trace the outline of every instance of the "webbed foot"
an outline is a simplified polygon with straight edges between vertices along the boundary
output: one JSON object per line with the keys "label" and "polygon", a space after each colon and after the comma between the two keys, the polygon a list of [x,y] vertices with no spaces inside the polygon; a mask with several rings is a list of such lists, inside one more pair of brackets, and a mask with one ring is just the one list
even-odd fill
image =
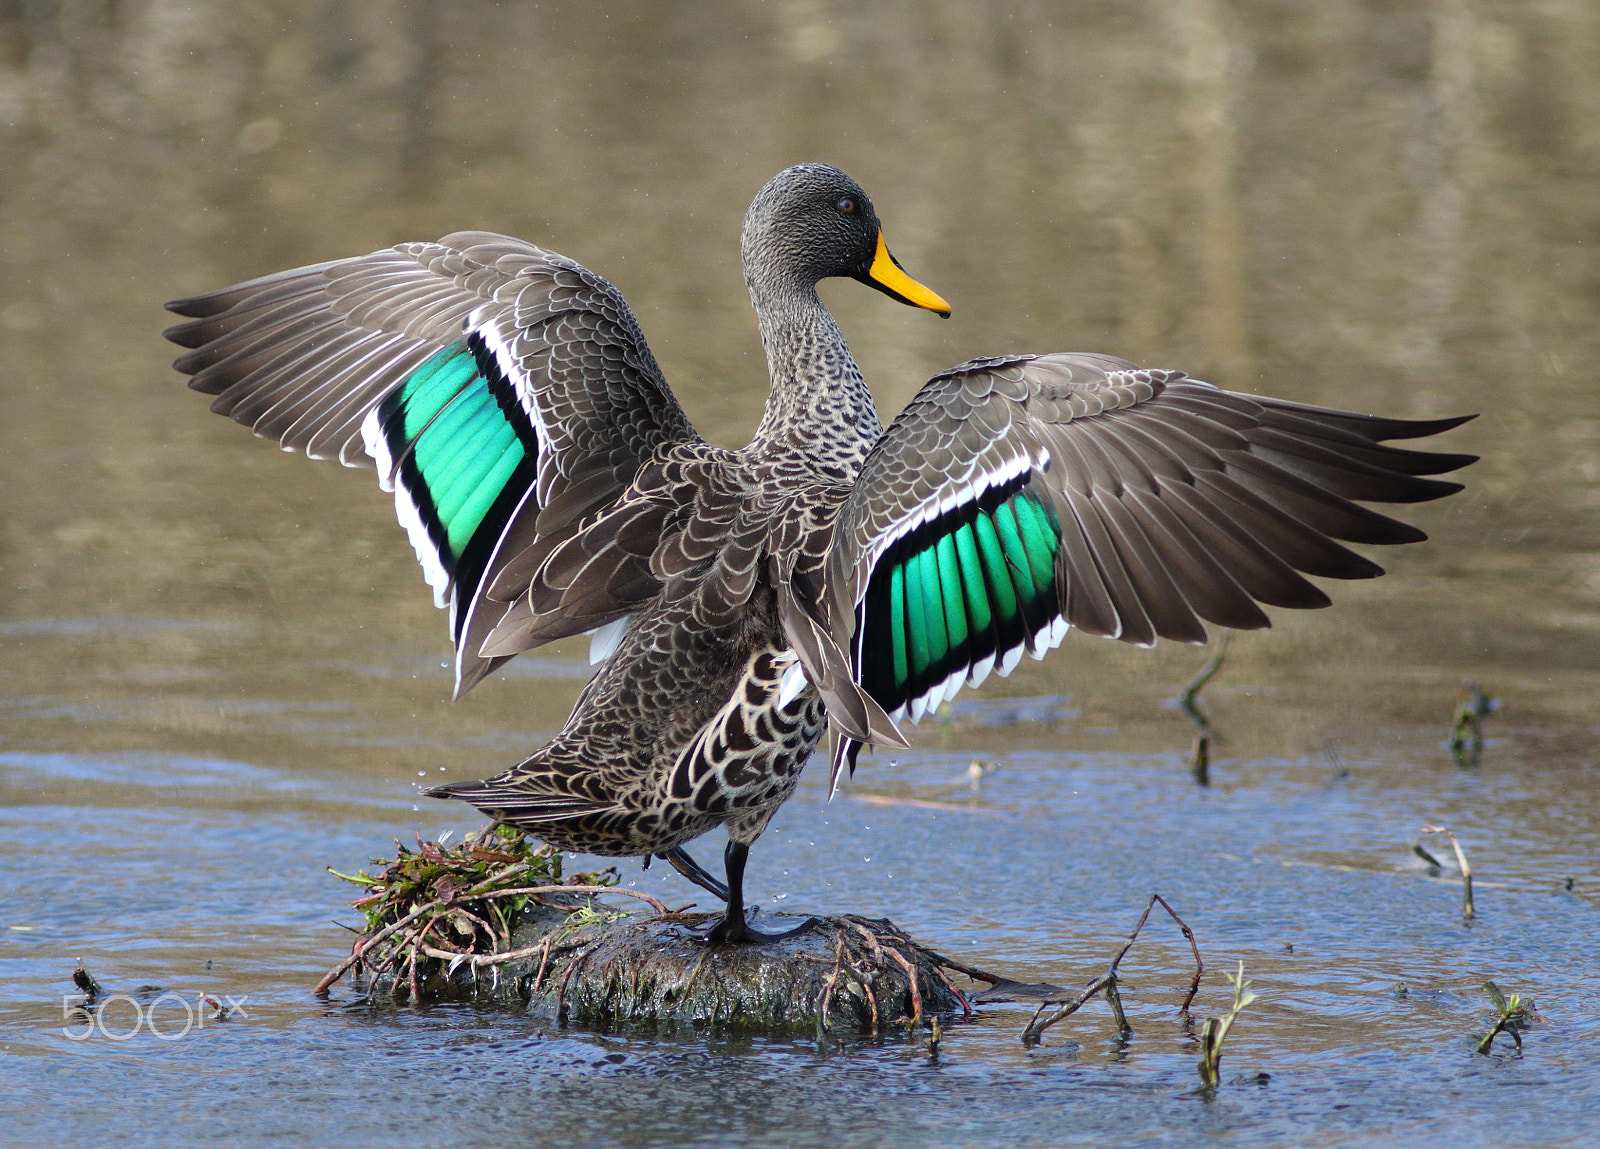
{"label": "webbed foot", "polygon": [[789,929],[775,932],[768,932],[754,929],[742,913],[736,917],[728,912],[704,933],[704,941],[710,945],[756,945],[769,943],[792,937],[812,929],[817,923],[815,918],[807,917],[800,924]]}

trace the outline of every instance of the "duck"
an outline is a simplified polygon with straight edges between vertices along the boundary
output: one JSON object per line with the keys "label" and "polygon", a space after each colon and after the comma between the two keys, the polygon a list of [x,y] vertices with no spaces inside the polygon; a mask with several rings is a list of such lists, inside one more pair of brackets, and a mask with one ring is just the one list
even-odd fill
{"label": "duck", "polygon": [[[767,361],[771,389],[753,438],[739,450],[707,444],[679,405],[620,291],[575,260],[512,237],[474,230],[293,269],[166,305],[185,320],[164,333],[186,351],[174,364],[213,409],[292,452],[376,470],[449,624],[457,699],[510,658],[565,636],[588,635],[594,671],[555,738],[500,774],[430,788],[561,850],[665,861],[726,904],[702,939],[729,947],[780,938],[751,924],[743,887],[748,856],[826,734],[832,794],[865,745],[906,747],[905,730],[957,694],[1058,647],[1070,629],[1140,646],[1207,641],[1207,628],[1266,628],[1266,608],[1322,608],[1331,600],[1311,579],[1371,579],[1383,569],[1348,546],[1418,543],[1424,532],[1362,504],[1426,502],[1462,489],[1438,476],[1471,464],[1475,456],[1390,446],[1450,430],[1473,416],[1401,420],[1246,394],[1104,354],[1059,352],[978,357],[932,376],[887,427],[817,284],[828,277],[851,278],[902,304],[949,317],[949,303],[909,275],[890,252],[874,204],[859,184],[834,166],[808,162],[780,172],[755,194],[740,232],[743,269]],[[727,834],[720,880],[686,853],[685,845],[721,826]]]}

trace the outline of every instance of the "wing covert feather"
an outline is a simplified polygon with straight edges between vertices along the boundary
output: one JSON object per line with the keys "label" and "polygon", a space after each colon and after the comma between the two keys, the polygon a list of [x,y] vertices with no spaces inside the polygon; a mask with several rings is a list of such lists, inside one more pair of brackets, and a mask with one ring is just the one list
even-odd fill
{"label": "wing covert feather", "polygon": [[457,656],[458,696],[508,655],[480,656],[481,643],[506,607],[486,599],[491,583],[510,599],[527,590],[498,577],[544,534],[569,532],[582,517],[618,499],[641,467],[667,446],[700,442],[664,380],[629,307],[612,285],[572,260],[518,240],[486,232],[457,232],[433,243],[407,243],[363,256],[289,270],[167,306],[190,320],[166,331],[167,338],[190,350],[175,363],[194,389],[214,395],[213,408],[291,450],[353,466],[376,460],[440,605],[449,605]]}
{"label": "wing covert feather", "polygon": [[[1072,627],[1133,643],[1206,640],[1205,623],[1246,630],[1270,625],[1262,606],[1313,608],[1328,605],[1326,593],[1303,577],[1371,578],[1383,569],[1341,543],[1390,544],[1420,540],[1422,532],[1356,502],[1418,503],[1459,490],[1459,484],[1426,477],[1466,466],[1474,456],[1398,449],[1383,442],[1438,433],[1466,420],[1391,420],[1224,391],[1175,371],[1149,370],[1110,356],[1064,353],[975,360],[934,377],[879,438],[835,521],[826,570],[831,626],[863,690],[894,719],[917,718],[994,668],[1007,674],[1024,651],[1039,658]],[[836,770],[855,753],[848,747],[834,756]]]}

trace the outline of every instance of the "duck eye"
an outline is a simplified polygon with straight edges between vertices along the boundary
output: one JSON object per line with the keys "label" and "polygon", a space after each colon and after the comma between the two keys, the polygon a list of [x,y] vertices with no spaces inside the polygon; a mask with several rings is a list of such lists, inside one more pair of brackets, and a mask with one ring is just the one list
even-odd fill
{"label": "duck eye", "polygon": [[850,197],[843,197],[836,202],[836,208],[842,213],[848,215],[856,214],[857,209],[857,205],[855,200]]}

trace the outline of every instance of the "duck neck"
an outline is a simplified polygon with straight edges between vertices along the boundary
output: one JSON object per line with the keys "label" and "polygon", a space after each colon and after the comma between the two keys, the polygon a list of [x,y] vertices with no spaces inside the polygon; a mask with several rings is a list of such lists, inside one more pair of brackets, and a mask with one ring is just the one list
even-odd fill
{"label": "duck neck", "polygon": [[750,449],[762,453],[796,454],[821,465],[839,468],[852,477],[883,428],[868,388],[835,320],[822,304],[812,284],[791,284],[786,291],[769,296],[753,282],[750,286],[769,367],[771,392]]}

